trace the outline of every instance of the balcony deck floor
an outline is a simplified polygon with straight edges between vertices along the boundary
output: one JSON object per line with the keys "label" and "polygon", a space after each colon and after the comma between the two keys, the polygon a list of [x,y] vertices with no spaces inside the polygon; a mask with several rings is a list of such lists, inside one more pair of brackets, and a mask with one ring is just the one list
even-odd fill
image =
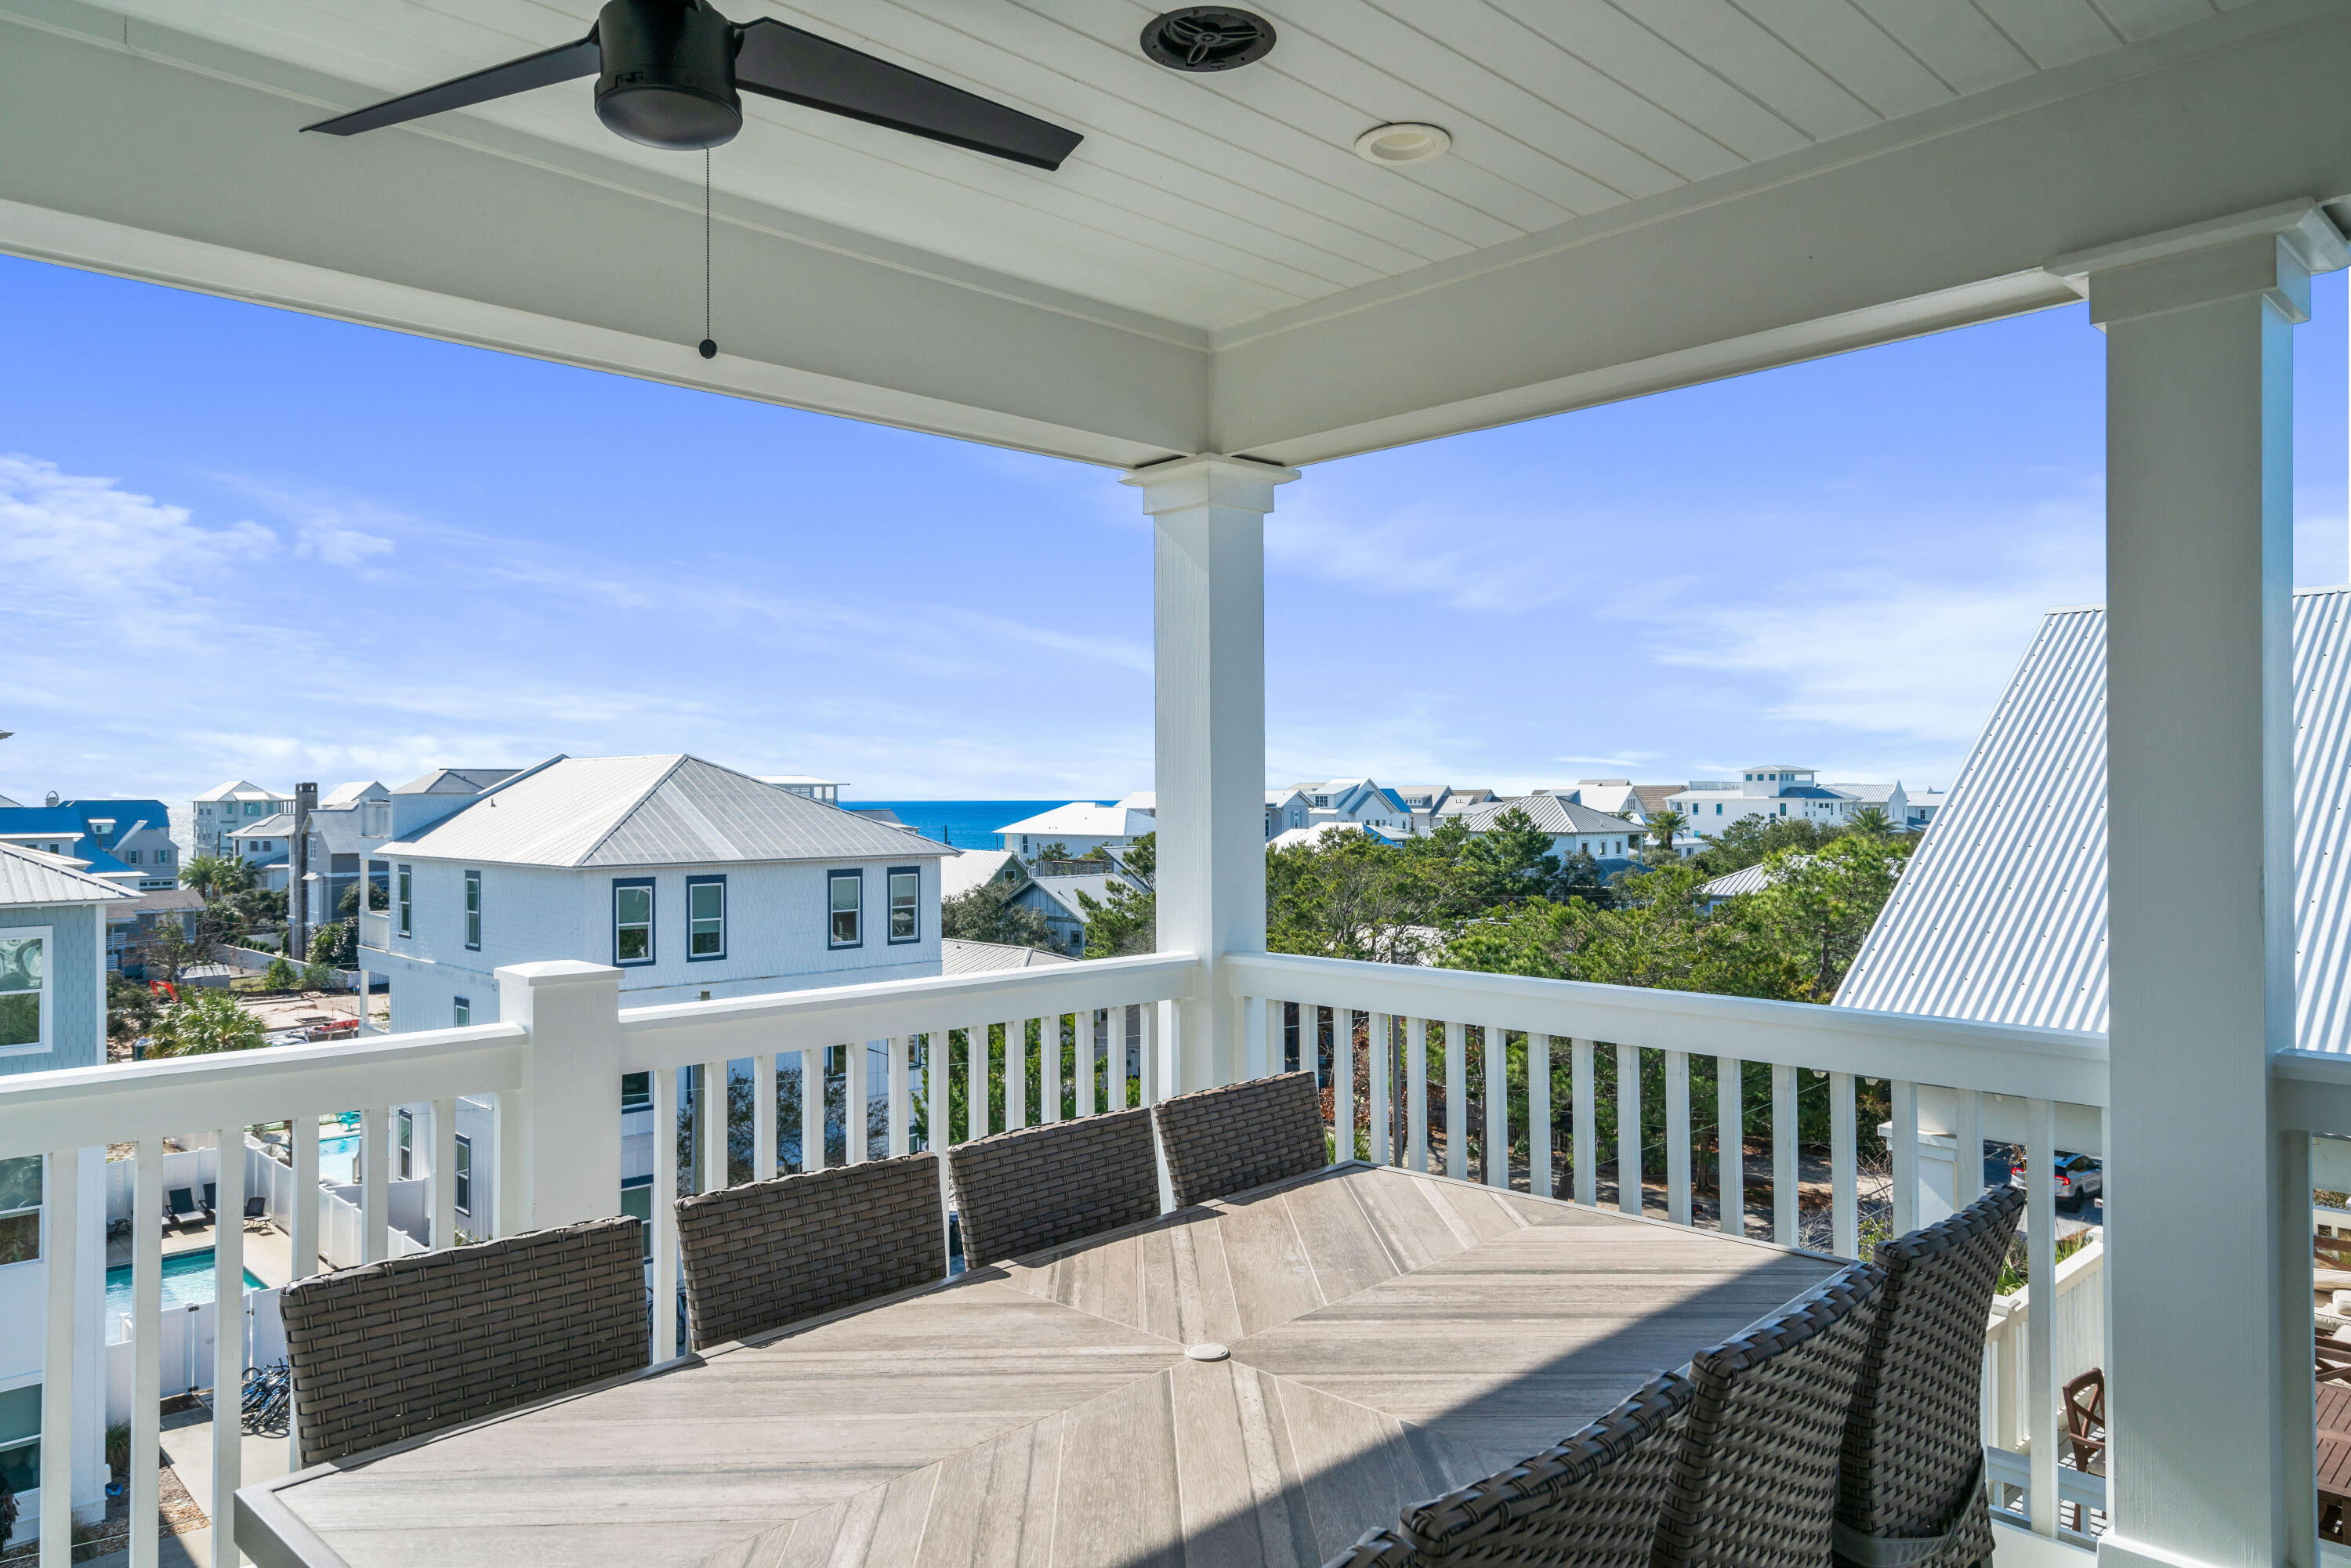
{"label": "balcony deck floor", "polygon": [[[1407,1504],[1508,1467],[1604,1411],[1639,1385],[1825,1279],[1837,1265],[1809,1254],[1402,1171],[1348,1166],[1155,1221],[667,1369],[247,1492],[252,1523],[316,1567],[543,1563],[786,1568],[799,1564],[1273,1564],[1311,1568]],[[1184,1347],[1207,1340],[1230,1346],[1227,1362],[1190,1361]]]}

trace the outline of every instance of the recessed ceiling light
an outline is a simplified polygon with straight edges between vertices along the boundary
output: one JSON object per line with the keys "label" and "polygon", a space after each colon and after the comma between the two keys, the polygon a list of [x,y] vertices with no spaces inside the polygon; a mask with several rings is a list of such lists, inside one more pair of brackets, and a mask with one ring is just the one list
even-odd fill
{"label": "recessed ceiling light", "polygon": [[1211,72],[1237,68],[1264,57],[1275,47],[1276,32],[1270,22],[1254,13],[1223,6],[1187,6],[1163,14],[1147,24],[1141,34],[1141,47],[1146,57],[1169,68],[1188,72]]}
{"label": "recessed ceiling light", "polygon": [[1452,141],[1447,131],[1434,125],[1414,122],[1398,122],[1375,127],[1357,138],[1353,145],[1357,153],[1371,162],[1386,165],[1424,163],[1443,156],[1449,149]]}

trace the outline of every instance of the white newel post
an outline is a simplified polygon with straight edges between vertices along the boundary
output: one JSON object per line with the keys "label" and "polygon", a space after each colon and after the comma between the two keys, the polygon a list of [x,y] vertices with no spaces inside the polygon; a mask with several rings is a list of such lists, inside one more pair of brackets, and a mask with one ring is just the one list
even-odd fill
{"label": "white newel post", "polygon": [[526,1228],[543,1228],[619,1213],[621,1181],[621,1084],[617,968],[581,961],[556,959],[498,968],[500,1019],[529,1030],[517,1114],[510,1118],[501,1094],[499,1134],[502,1144],[518,1129],[521,1144],[513,1159],[500,1158],[501,1186],[518,1170],[528,1188],[522,1195],[498,1194],[501,1214],[519,1214]]}
{"label": "white newel post", "polygon": [[1158,949],[1196,953],[1203,962],[1196,992],[1176,1003],[1176,1076],[1166,1092],[1180,1092],[1240,1079],[1247,1061],[1243,1005],[1228,994],[1220,959],[1225,954],[1264,949],[1264,516],[1274,507],[1273,486],[1299,477],[1295,470],[1238,458],[1200,455],[1131,471],[1123,482],[1139,487],[1155,525],[1155,754]]}
{"label": "white newel post", "polygon": [[[2307,318],[2309,273],[2344,266],[2343,240],[2310,203],[2298,203],[2060,259],[2050,270],[2087,282],[2092,319],[2107,332],[2107,684],[2111,1101],[2107,1180],[2122,1199],[2109,1213],[2108,1397],[2112,1520],[2101,1557],[2133,1568],[2315,1563],[2311,1482],[2313,1419],[2306,1325],[2281,1342],[2282,1313],[2307,1325],[2307,1294],[2287,1312],[2283,1270],[2298,1235],[2307,1291],[2307,1213],[2277,1214],[2280,1145],[2269,1103],[2266,1053],[2292,1043],[2293,995],[2290,600],[2292,581],[2291,326]],[[2248,853],[2241,834],[2210,831],[2208,781],[2227,778],[2258,802],[2261,853]]]}

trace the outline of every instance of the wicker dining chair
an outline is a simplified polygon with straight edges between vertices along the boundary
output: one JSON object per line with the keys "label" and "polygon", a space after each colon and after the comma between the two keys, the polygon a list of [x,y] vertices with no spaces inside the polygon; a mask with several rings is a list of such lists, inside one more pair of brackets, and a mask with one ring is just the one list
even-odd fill
{"label": "wicker dining chair", "polygon": [[603,1218],[350,1268],[296,1281],[279,1297],[303,1466],[318,1464],[452,1427],[644,1367],[649,1360],[642,1224],[634,1217]]}
{"label": "wicker dining chair", "polygon": [[1885,1274],[1876,1262],[1858,1262],[1726,1343],[1693,1356],[1690,1371],[1695,1385],[1653,1555],[1654,1568],[1819,1568],[1829,1562],[1838,1498],[1840,1458],[1852,1396],[1869,1342]]}
{"label": "wicker dining chair", "polygon": [[676,1200],[675,1214],[684,1272],[690,1341],[695,1350],[776,1330],[797,1321],[946,1277],[946,1236],[941,1213],[937,1154],[920,1153],[750,1183]]}
{"label": "wicker dining chair", "polygon": [[966,1263],[973,1267],[1016,1258],[1154,1217],[1161,1210],[1149,1110],[1135,1108],[1003,1133],[956,1145],[947,1154]]}
{"label": "wicker dining chair", "polygon": [[1844,1568],[1965,1568],[1990,1561],[1994,1546],[1983,1481],[1980,1400],[1984,1330],[2001,1263],[2010,1248],[2026,1194],[2012,1186],[1988,1189],[1970,1207],[1937,1223],[1880,1244],[1875,1259],[1887,1275],[1846,1430],[1834,1543],[1835,1561]]}
{"label": "wicker dining chair", "polygon": [[1663,1503],[1677,1461],[1683,1416],[1694,1395],[1694,1384],[1678,1371],[1658,1375],[1616,1408],[1545,1450],[1495,1475],[1406,1509],[1396,1526],[1374,1530],[1325,1564],[1325,1568],[1476,1568],[1505,1563],[1531,1568],[1649,1568]]}
{"label": "wicker dining chair", "polygon": [[1311,1072],[1285,1073],[1175,1096],[1153,1107],[1167,1164],[1175,1205],[1182,1207],[1320,1169],[1329,1162],[1319,1091]]}

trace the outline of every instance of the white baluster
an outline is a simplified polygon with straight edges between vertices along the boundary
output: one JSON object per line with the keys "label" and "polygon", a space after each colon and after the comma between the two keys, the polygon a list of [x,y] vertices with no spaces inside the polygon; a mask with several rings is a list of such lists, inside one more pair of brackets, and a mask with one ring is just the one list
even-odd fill
{"label": "white baluster", "polygon": [[1547,1199],[1555,1196],[1551,1091],[1550,1034],[1530,1031],[1527,1036],[1527,1073],[1529,1110],[1531,1193]]}
{"label": "white baluster", "polygon": [[774,1052],[761,1052],[752,1057],[753,1156],[751,1180],[763,1182],[778,1174],[778,1149],[776,1056]]}
{"label": "white baluster", "polygon": [[1155,1104],[1166,1097],[1167,1092],[1153,1040],[1152,1024],[1156,1008],[1148,1004],[1120,1010],[1128,1017],[1137,1040],[1137,1053],[1142,1073],[1141,1095],[1145,1104]]}
{"label": "white baluster", "polygon": [[870,1120],[871,1102],[869,1078],[872,1049],[868,1041],[859,1040],[843,1045],[845,1073],[845,1164],[853,1165],[865,1163],[870,1156]]}
{"label": "white baluster", "polygon": [[[437,1249],[456,1246],[455,1161],[456,1100],[449,1098],[433,1101],[431,1110],[434,1146],[429,1175],[434,1210],[430,1234],[431,1245]],[[301,1204],[302,1188],[298,1170],[295,1185],[298,1207],[307,1207],[315,1215],[316,1204]],[[313,1162],[316,1156],[316,1122],[310,1119]]]}
{"label": "white baluster", "polygon": [[1691,1220],[1691,1140],[1688,1053],[1670,1050],[1664,1056],[1667,1134],[1667,1167],[1668,1219],[1675,1224],[1688,1225]]}
{"label": "white baluster", "polygon": [[940,1154],[943,1171],[946,1153],[952,1144],[950,1074],[952,1071],[950,1030],[943,1025],[932,1029],[925,1037],[925,1059],[928,1075],[926,1108],[926,1141],[930,1149]]}
{"label": "white baluster", "polygon": [[1893,1228],[1896,1236],[1907,1234],[1918,1226],[1917,1108],[1917,1085],[1911,1082],[1895,1081],[1889,1084],[1891,1147]]}
{"label": "white baluster", "polygon": [[1574,1202],[1597,1207],[1596,1137],[1596,1081],[1593,1040],[1573,1037],[1571,1070],[1572,1158]]}
{"label": "white baluster", "polygon": [[1394,1145],[1390,1129],[1390,1113],[1393,1092],[1394,1020],[1390,1015],[1374,1012],[1368,1016],[1367,1044],[1368,1093],[1368,1144],[1371,1164],[1384,1166],[1394,1164]]}
{"label": "white baluster", "polygon": [[[2059,1435],[2066,1429],[2053,1372],[2053,1341],[2058,1314],[2055,1291],[2054,1103],[2045,1100],[2026,1100],[2027,1206],[2025,1218],[2030,1308],[2026,1326],[2026,1426],[2031,1440],[2031,1522],[2034,1533],[2053,1538],[2057,1531]],[[1896,1093],[1895,1124],[1897,1140],[1904,1124],[1901,1097]],[[2306,1357],[2307,1344],[2296,1344],[2291,1354]],[[1915,1129],[1915,1088],[1912,1092],[1912,1125]],[[1896,1219],[1897,1231],[1911,1228]]]}
{"label": "white baluster", "polygon": [[241,1484],[242,1376],[246,1361],[243,1241],[246,1166],[244,1127],[223,1128],[215,1134],[216,1159],[214,1224],[214,1352],[212,1382],[213,1496],[210,1500],[214,1562],[225,1564],[240,1563],[234,1534],[235,1493]]}
{"label": "white baluster", "polygon": [[[1129,1086],[1130,1078],[1124,1009],[1109,1009],[1104,1013],[1105,1047],[1108,1057],[1108,1081],[1113,1109],[1129,1109]],[[1262,1029],[1255,1030],[1255,1038],[1262,1040]]]}
{"label": "white baluster", "polygon": [[1982,1092],[1975,1091],[1958,1091],[1955,1126],[1956,1160],[1954,1191],[1961,1209],[1980,1197],[1985,1186],[1983,1179]]}
{"label": "white baluster", "polygon": [[992,1027],[982,1022],[967,1026],[966,1077],[967,1081],[967,1137],[975,1139],[989,1135],[992,1113],[990,1071],[992,1047]]}
{"label": "white baluster", "polygon": [[1459,1180],[1468,1178],[1467,1029],[1463,1023],[1448,1020],[1442,1023],[1447,1108],[1446,1174]]}
{"label": "white baluster", "polygon": [[1026,1043],[1026,1020],[1013,1019],[1004,1023],[1004,1067],[1007,1131],[1023,1128],[1030,1124],[1027,1103]]}
{"label": "white baluster", "polygon": [[1280,1073],[1287,1069],[1286,1036],[1288,1004],[1278,1000],[1263,1000],[1263,1028],[1259,1033],[1259,1043],[1255,1049],[1261,1060],[1263,1074]]}
{"label": "white baluster", "polygon": [[163,1151],[160,1137],[142,1139],[138,1146],[133,1218],[133,1370],[130,1455],[130,1558],[132,1568],[157,1568],[159,1561],[161,1284]]}
{"label": "white baluster", "polygon": [[[289,1282],[320,1272],[319,1234],[322,1195],[319,1183],[319,1142],[318,1115],[313,1110],[296,1113],[289,1121],[291,1145]],[[302,1468],[298,1413],[292,1410],[289,1399],[287,1444],[289,1470]],[[453,1147],[449,1134],[441,1134],[440,1106],[453,1105],[448,1125],[454,1134],[454,1102],[435,1102],[436,1131],[444,1147]],[[454,1240],[454,1231],[442,1231],[439,1236]]]}
{"label": "white baluster", "polygon": [[1854,1076],[1848,1073],[1830,1074],[1831,1132],[1832,1139],[1831,1159],[1834,1185],[1833,1213],[1833,1251],[1843,1258],[1859,1257],[1859,1222],[1857,1198],[1857,1151]]}
{"label": "white baluster", "polygon": [[1406,1158],[1410,1168],[1425,1174],[1428,1169],[1427,1136],[1429,1117],[1426,1049],[1428,1020],[1413,1017],[1406,1024]]}
{"label": "white baluster", "polygon": [[702,1129],[701,1161],[697,1191],[715,1192],[729,1186],[730,1101],[730,1063],[723,1061],[704,1063],[701,1069],[701,1097],[698,1119]]}
{"label": "white baluster", "polygon": [[1353,1010],[1343,1008],[1332,1009],[1332,1159],[1340,1164],[1353,1159],[1355,1152],[1355,1082],[1353,1040]]}
{"label": "white baluster", "polygon": [[1487,1186],[1507,1188],[1510,1185],[1509,1160],[1508,1030],[1489,1023],[1483,1030],[1484,1048],[1485,1147],[1484,1176]]}
{"label": "white baluster", "polygon": [[48,1155],[43,1186],[44,1218],[47,1230],[42,1255],[47,1266],[47,1318],[41,1405],[39,1568],[70,1568],[73,1457],[78,1445],[75,1430],[77,1303],[80,1151],[68,1148]]}
{"label": "white baluster", "polygon": [[1095,1014],[1090,1009],[1076,1015],[1074,1019],[1072,1071],[1074,1078],[1076,1114],[1081,1118],[1096,1113],[1096,1080],[1094,1058],[1096,1033]]}
{"label": "white baluster", "polygon": [[381,1261],[388,1256],[388,1115],[385,1107],[374,1106],[361,1110],[361,1250],[363,1262]]}
{"label": "white baluster", "polygon": [[825,1168],[826,1119],[826,1054],[824,1047],[806,1047],[800,1051],[801,1167],[803,1173],[818,1172]]}
{"label": "white baluster", "polygon": [[652,1189],[650,1194],[653,1355],[655,1362],[669,1360],[678,1354],[676,1312],[678,1272],[675,1213],[678,1186],[677,1137],[678,1113],[678,1070],[662,1067],[650,1072],[653,1163]]}
{"label": "white baluster", "polygon": [[911,1036],[896,1035],[888,1040],[885,1071],[887,1103],[887,1154],[893,1158],[909,1154],[912,1100],[909,1075]]}
{"label": "white baluster", "polygon": [[1772,1133],[1774,1241],[1782,1246],[1795,1246],[1798,1235],[1799,1189],[1797,1088],[1796,1067],[1775,1063],[1772,1067]]}
{"label": "white baluster", "polygon": [[[1272,1010],[1261,997],[1247,997],[1242,999],[1242,1037],[1244,1058],[1244,1076],[1249,1080],[1266,1076],[1271,1070],[1269,1065],[1267,1014]],[[1123,1061],[1123,1039],[1120,1042],[1119,1060]]]}
{"label": "white baluster", "polygon": [[1719,1227],[1727,1234],[1744,1237],[1743,1063],[1738,1057],[1718,1056]]}
{"label": "white baluster", "polygon": [[1040,1026],[1040,1092],[1043,1099],[1041,1121],[1047,1124],[1061,1120],[1061,1092],[1063,1078],[1064,1024],[1072,1044],[1081,1023],[1078,1015],[1058,1014],[1045,1019]]}
{"label": "white baluster", "polygon": [[1616,1047],[1617,1078],[1617,1120],[1618,1206],[1620,1212],[1638,1216],[1643,1210],[1641,1128],[1641,1096],[1638,1048],[1620,1042]]}

